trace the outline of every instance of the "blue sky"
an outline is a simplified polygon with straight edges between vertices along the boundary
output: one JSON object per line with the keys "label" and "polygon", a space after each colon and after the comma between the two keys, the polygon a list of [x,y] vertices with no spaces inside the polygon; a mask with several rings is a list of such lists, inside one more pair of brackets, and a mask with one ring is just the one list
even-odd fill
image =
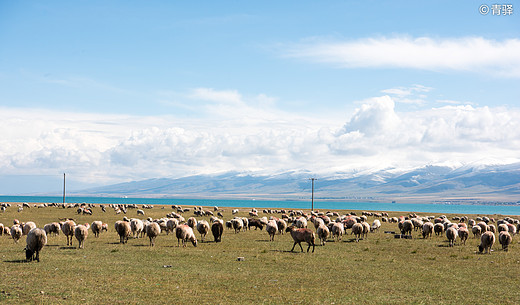
{"label": "blue sky", "polygon": [[388,168],[402,169],[429,164],[450,164],[454,166],[469,162],[516,162],[520,136],[515,120],[520,101],[520,18],[515,10],[511,16],[481,15],[478,6],[493,3],[470,1],[284,1],[254,2],[197,1],[188,3],[173,1],[140,2],[136,1],[14,1],[0,3],[0,114],[3,120],[0,177],[48,177],[67,171],[81,182],[99,184],[167,176],[173,177],[234,170],[268,174],[286,170],[308,170],[321,173],[347,173]]}

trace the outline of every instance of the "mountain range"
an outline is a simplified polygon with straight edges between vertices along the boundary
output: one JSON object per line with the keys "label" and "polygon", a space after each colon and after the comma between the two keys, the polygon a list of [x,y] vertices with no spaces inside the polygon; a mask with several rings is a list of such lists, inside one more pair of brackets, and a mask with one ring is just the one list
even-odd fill
{"label": "mountain range", "polygon": [[[515,204],[520,200],[520,163],[504,165],[468,166],[456,168],[430,165],[404,172],[393,169],[366,173],[354,173],[316,176],[314,194],[316,199],[344,200],[418,202],[460,202],[471,203],[494,202],[507,202]],[[179,178],[157,178],[123,183],[87,189],[71,193],[76,195],[115,196],[210,198],[245,198],[289,200],[309,199],[311,195],[311,181],[312,173],[307,171],[292,171],[273,175],[260,175],[253,173],[230,172],[216,175],[197,175]]]}

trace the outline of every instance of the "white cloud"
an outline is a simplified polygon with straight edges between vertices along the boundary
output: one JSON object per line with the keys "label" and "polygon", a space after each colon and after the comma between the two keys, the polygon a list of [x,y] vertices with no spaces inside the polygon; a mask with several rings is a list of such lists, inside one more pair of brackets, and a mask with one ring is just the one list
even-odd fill
{"label": "white cloud", "polygon": [[[207,91],[203,93],[218,97],[221,102],[214,102],[216,107],[227,106],[230,98],[239,111],[228,113],[216,113],[212,118],[186,119],[168,116],[147,117],[56,112],[24,109],[0,109],[0,129],[4,132],[0,142],[0,174],[43,174],[67,172],[84,180],[109,183],[128,180],[229,171],[261,171],[265,173],[304,169],[317,173],[346,172],[354,170],[380,169],[389,167],[406,168],[428,164],[463,164],[484,159],[519,161],[520,141],[520,110],[513,108],[496,108],[453,105],[417,111],[398,112],[395,108],[395,102],[389,95],[365,100],[356,111],[342,121],[326,120],[298,116],[271,108],[263,108],[255,103],[257,97],[245,98],[237,93]],[[270,98],[259,95],[258,99],[271,103]]]}
{"label": "white cloud", "polygon": [[499,41],[487,39],[482,37],[440,38],[420,37],[416,38],[408,37],[378,37],[347,41],[322,41],[314,40],[287,47],[284,55],[291,57],[308,59],[312,61],[327,63],[343,68],[404,68],[437,71],[468,71],[504,77],[520,77],[520,39],[510,39]]}

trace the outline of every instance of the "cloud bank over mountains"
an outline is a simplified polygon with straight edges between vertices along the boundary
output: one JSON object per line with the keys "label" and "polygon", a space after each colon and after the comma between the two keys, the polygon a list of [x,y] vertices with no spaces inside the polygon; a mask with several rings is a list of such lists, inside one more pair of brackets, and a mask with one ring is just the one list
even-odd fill
{"label": "cloud bank over mountains", "polygon": [[185,95],[185,102],[204,115],[194,118],[167,115],[154,117],[83,113],[67,113],[51,110],[0,108],[0,127],[4,134],[0,142],[0,175],[50,175],[66,172],[82,181],[102,184],[159,177],[179,177],[191,175],[220,173],[231,171],[270,174],[293,170],[307,170],[315,174],[346,173],[387,169],[409,169],[430,164],[457,166],[472,163],[499,164],[519,162],[520,140],[520,109],[509,107],[479,107],[452,103],[442,107],[408,111],[396,111],[396,104],[408,96],[412,88],[388,89],[386,95],[370,98],[359,102],[359,107],[351,114],[346,113],[344,120],[319,118],[286,112],[276,108],[276,99],[263,95],[245,97],[235,90],[217,90],[209,88],[198,88]]}

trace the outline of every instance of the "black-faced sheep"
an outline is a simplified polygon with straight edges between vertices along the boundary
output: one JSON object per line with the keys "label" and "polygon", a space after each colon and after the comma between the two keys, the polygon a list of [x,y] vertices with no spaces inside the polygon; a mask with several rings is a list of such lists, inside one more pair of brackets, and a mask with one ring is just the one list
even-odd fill
{"label": "black-faced sheep", "polygon": [[217,242],[221,242],[221,240],[223,232],[223,226],[222,222],[216,221],[212,223],[211,230],[214,237],[214,241]]}
{"label": "black-faced sheep", "polygon": [[197,222],[196,218],[192,217],[190,217],[189,219],[188,217],[187,224],[187,225],[193,229],[196,227],[197,223]]}
{"label": "black-faced sheep", "polygon": [[146,234],[149,238],[150,242],[150,246],[154,247],[156,237],[161,233],[161,229],[158,223],[154,222],[150,222],[146,227]]}
{"label": "black-faced sheep", "polygon": [[486,254],[491,252],[491,249],[495,241],[495,236],[492,232],[488,231],[485,232],[481,234],[481,244],[477,247],[479,248],[479,252],[482,253],[484,250]]}
{"label": "black-faced sheep", "polygon": [[33,228],[28,232],[26,241],[27,245],[25,249],[26,255],[26,260],[31,261],[35,259],[39,262],[40,261],[39,257],[39,253],[46,244],[47,242],[47,237],[45,231],[42,229],[37,228]]}
{"label": "black-faced sheep", "polygon": [[501,231],[498,238],[499,242],[502,246],[502,248],[504,251],[508,251],[508,247],[511,243],[512,242],[512,238],[508,231]]}
{"label": "black-faced sheep", "polygon": [[192,228],[190,226],[186,225],[183,224],[176,227],[176,236],[178,240],[178,246],[180,246],[180,241],[182,241],[183,247],[186,247],[186,244],[189,239],[196,248],[197,246],[197,240],[194,233]]}
{"label": "black-faced sheep", "polygon": [[263,224],[257,219],[250,218],[249,220],[248,218],[248,224],[249,228],[251,227],[255,227],[255,230],[259,228],[262,230],[264,226],[264,224]]}
{"label": "black-faced sheep", "polygon": [[381,228],[381,224],[380,220],[376,219],[373,222],[371,228],[370,226],[370,231],[373,232],[379,231],[380,226]]}
{"label": "black-faced sheep", "polygon": [[74,231],[74,235],[78,241],[78,249],[83,248],[84,248],[84,242],[88,235],[88,227],[84,225],[79,225],[75,227]]}
{"label": "black-faced sheep", "polygon": [[291,226],[286,229],[286,232],[290,232],[291,235],[294,241],[293,248],[292,246],[291,252],[293,251],[297,243],[300,247],[303,253],[303,249],[300,243],[304,241],[308,243],[308,246],[307,251],[308,253],[311,246],[313,247],[312,253],[315,249],[315,236],[314,232],[309,229],[303,228],[296,228],[293,226]]}
{"label": "black-faced sheep", "polygon": [[175,228],[176,228],[179,223],[177,219],[173,218],[172,219],[168,219],[167,223],[167,227],[166,231],[167,235],[171,232],[173,232]]}

